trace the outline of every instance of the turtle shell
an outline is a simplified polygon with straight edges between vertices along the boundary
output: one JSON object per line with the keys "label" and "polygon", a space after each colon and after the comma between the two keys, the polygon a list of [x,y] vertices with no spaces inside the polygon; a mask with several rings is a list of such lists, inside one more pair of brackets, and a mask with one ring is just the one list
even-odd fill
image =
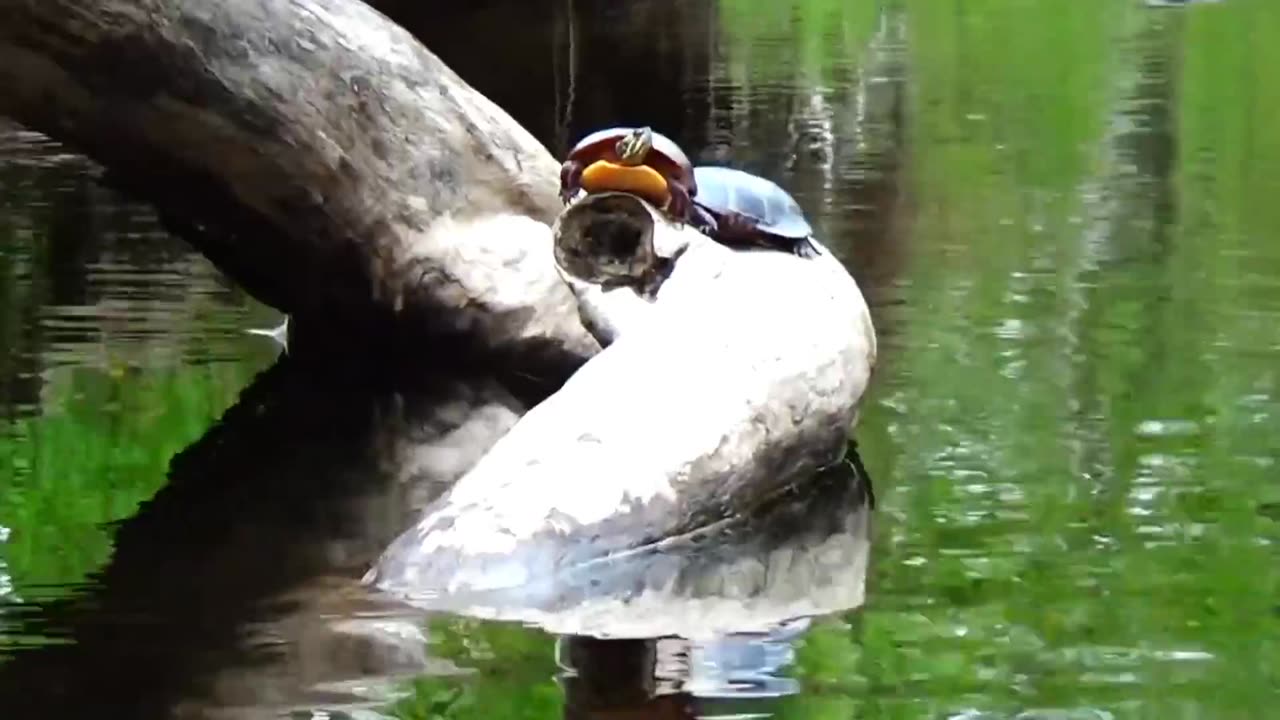
{"label": "turtle shell", "polygon": [[[687,155],[677,143],[657,131],[652,131],[652,147],[644,164],[653,168],[663,175],[677,181],[687,188],[691,197],[697,192],[692,164]],[[614,127],[595,131],[582,138],[568,153],[569,159],[578,160],[588,166],[596,161],[603,160],[614,164],[619,161],[615,149],[616,143],[636,128],[629,127]]]}
{"label": "turtle shell", "polygon": [[813,231],[800,206],[786,190],[766,178],[733,168],[714,166],[697,166],[693,172],[699,187],[696,203],[717,217],[729,212],[735,212],[755,220],[759,231],[787,238],[800,239],[810,237]]}

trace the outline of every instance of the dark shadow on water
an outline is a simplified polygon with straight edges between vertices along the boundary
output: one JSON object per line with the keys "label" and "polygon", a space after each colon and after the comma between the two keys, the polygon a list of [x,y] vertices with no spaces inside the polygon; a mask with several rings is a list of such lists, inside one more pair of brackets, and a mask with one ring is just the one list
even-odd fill
{"label": "dark shadow on water", "polygon": [[0,667],[0,708],[30,708],[42,717],[79,717],[110,706],[122,717],[161,717],[163,709],[202,698],[218,706],[234,706],[246,697],[313,697],[314,688],[332,676],[386,675],[403,663],[404,649],[362,642],[358,618],[380,610],[355,582],[386,544],[409,523],[416,511],[451,483],[516,420],[530,404],[493,378],[451,371],[402,391],[359,389],[280,364],[262,373],[214,428],[172,461],[169,484],[116,531],[114,557],[79,598],[24,610],[25,630],[64,644],[22,650]]}
{"label": "dark shadow on water", "polygon": [[716,9],[714,0],[649,0],[627,3],[603,3],[586,0],[535,0],[528,2],[421,3],[416,0],[374,0],[373,5],[413,33],[455,71],[509,113],[560,158],[588,128],[646,122],[662,132],[697,147],[710,110],[703,85],[709,68]]}

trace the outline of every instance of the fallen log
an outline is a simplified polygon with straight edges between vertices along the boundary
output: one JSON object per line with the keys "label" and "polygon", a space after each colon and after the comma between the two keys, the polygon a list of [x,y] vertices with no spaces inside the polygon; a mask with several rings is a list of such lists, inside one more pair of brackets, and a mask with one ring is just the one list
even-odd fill
{"label": "fallen log", "polygon": [[547,399],[530,410],[450,491],[426,510],[417,524],[391,543],[364,581],[421,606],[503,614],[522,607],[543,612],[562,604],[573,578],[643,550],[694,540],[724,522],[747,515],[841,458],[876,357],[876,339],[868,308],[856,283],[829,251],[810,261],[779,252],[733,251],[684,226],[675,226],[641,199],[622,194],[599,194],[577,201],[555,224],[557,265],[578,297],[584,321],[605,347]]}
{"label": "fallen log", "polygon": [[413,353],[429,338],[472,344],[482,351],[516,351],[529,363],[537,352],[574,365],[599,349],[575,319],[574,301],[552,267],[550,224],[559,211],[557,163],[543,147],[501,109],[475,91],[403,29],[357,0],[0,0],[0,113],[60,140],[107,166],[111,181],[154,203],[165,219],[255,297],[292,315],[294,332],[311,325],[350,348]]}

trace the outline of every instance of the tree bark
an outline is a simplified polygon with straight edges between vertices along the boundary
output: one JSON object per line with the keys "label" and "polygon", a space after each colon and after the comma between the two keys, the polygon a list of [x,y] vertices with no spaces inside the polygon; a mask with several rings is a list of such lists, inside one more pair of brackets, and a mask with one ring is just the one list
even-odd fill
{"label": "tree bark", "polygon": [[155,203],[161,215],[255,297],[292,315],[296,324],[344,338],[344,345],[368,350],[367,338],[391,338],[401,352],[443,335],[486,352],[544,353],[574,364],[599,349],[577,322],[573,299],[553,269],[549,224],[559,211],[557,163],[540,143],[495,105],[469,86],[404,30],[357,0],[0,0],[0,112],[64,142],[105,165],[112,181]]}

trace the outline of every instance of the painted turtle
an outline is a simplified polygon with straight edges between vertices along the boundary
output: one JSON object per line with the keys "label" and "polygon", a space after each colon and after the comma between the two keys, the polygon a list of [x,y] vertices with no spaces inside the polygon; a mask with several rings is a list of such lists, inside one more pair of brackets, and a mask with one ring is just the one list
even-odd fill
{"label": "painted turtle", "polygon": [[725,244],[755,245],[785,250],[805,258],[816,257],[820,252],[811,240],[813,231],[800,206],[788,192],[770,180],[741,170],[717,166],[697,166],[693,172],[699,191],[693,202],[695,206],[693,214],[703,216],[703,223],[710,225],[710,230],[703,230],[712,238]]}
{"label": "painted turtle", "polygon": [[694,217],[691,200],[697,190],[691,162],[683,150],[672,140],[648,127],[633,128],[617,127],[596,131],[582,138],[570,152],[561,169],[561,200],[567,204],[581,188],[588,192],[615,191],[629,192],[649,200],[681,221]]}

